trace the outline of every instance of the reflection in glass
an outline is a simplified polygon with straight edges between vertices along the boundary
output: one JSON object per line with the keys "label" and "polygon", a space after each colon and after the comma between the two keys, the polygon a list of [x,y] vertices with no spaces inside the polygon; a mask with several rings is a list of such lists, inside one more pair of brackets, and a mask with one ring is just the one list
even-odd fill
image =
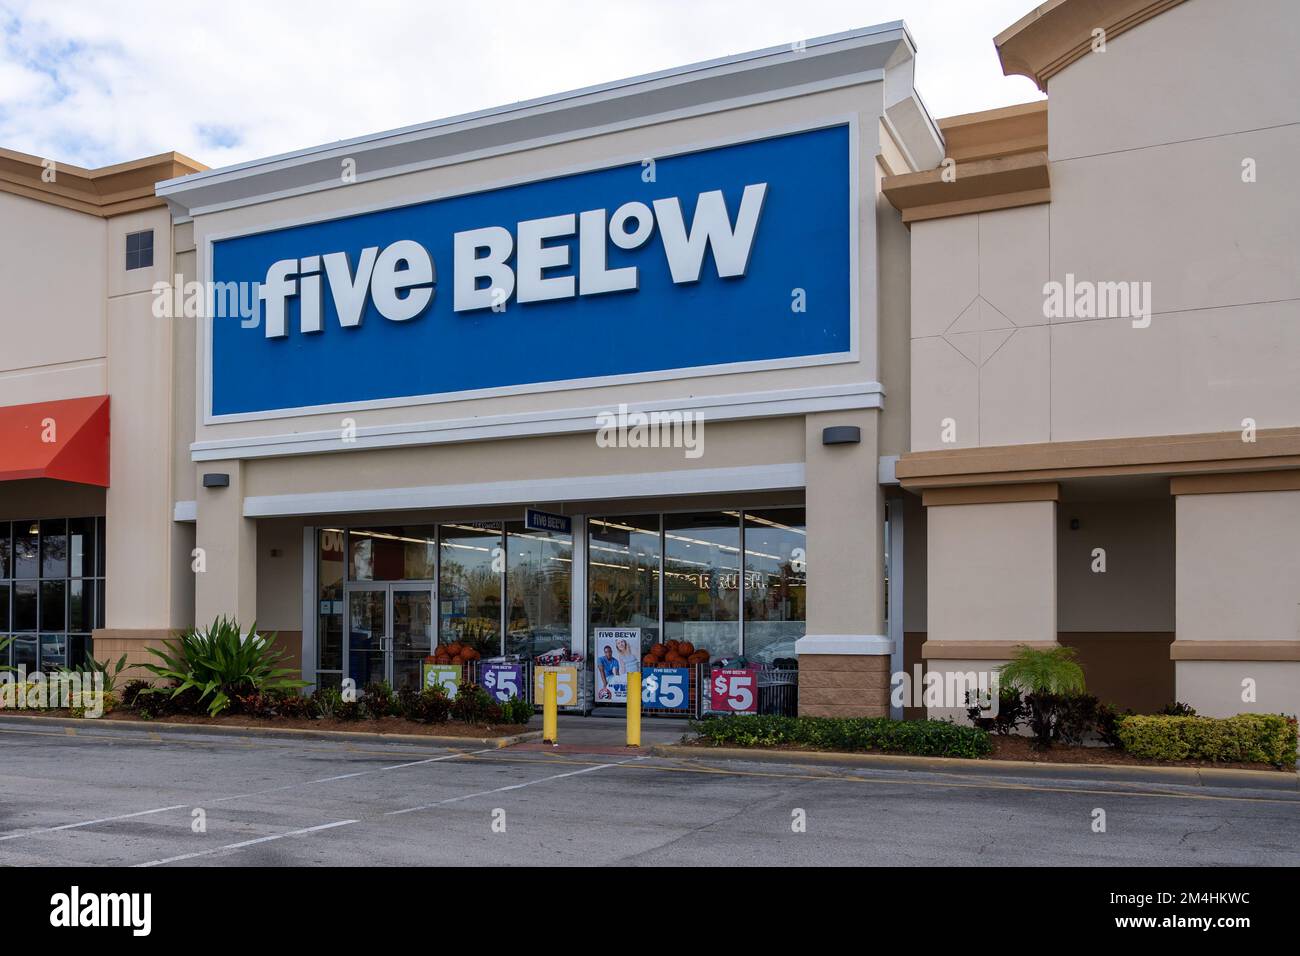
{"label": "reflection in glass", "polygon": [[383,639],[386,635],[385,608],[387,595],[385,590],[353,591],[348,595],[349,644],[348,656],[349,660],[348,675],[355,680],[358,689],[362,689],[368,683],[385,680]]}
{"label": "reflection in glass", "polygon": [[492,523],[472,524],[465,523],[440,525],[440,537],[439,638],[441,644],[468,644],[486,658],[501,655],[501,571],[504,567],[500,525]]}
{"label": "reflection in glass", "polygon": [[66,520],[58,519],[40,522],[41,550],[41,578],[66,578],[68,574]]}
{"label": "reflection in glass", "polygon": [[38,557],[39,523],[35,521],[20,521],[13,524],[14,570],[14,578],[35,579],[38,575]]}
{"label": "reflection in glass", "polygon": [[689,642],[697,650],[708,650],[711,661],[738,655],[740,648],[739,630],[740,546],[739,515],[733,511],[664,515],[664,639]]}
{"label": "reflection in glass", "polygon": [[17,631],[37,631],[37,584],[33,582],[15,582],[13,586],[13,617],[12,630]]}
{"label": "reflection in glass", "polygon": [[659,642],[659,602],[660,550],[659,515],[644,515],[589,518],[589,640],[594,639],[595,628],[641,628],[641,655],[645,654],[651,645]]}
{"label": "reflection in glass", "polygon": [[776,659],[795,658],[794,643],[806,633],[807,591],[806,571],[807,545],[804,509],[771,509],[745,513],[745,550],[746,586],[744,636],[744,656],[766,663]]}
{"label": "reflection in glass", "polygon": [[434,528],[405,528],[399,527],[383,529],[352,529],[348,534],[349,560],[349,579],[353,581],[377,581],[432,580],[434,576],[436,543]]}
{"label": "reflection in glass", "polygon": [[570,646],[571,618],[572,538],[569,534],[526,530],[522,522],[507,523],[507,574],[506,591],[509,609],[505,653],[531,657]]}
{"label": "reflection in glass", "polygon": [[41,582],[40,625],[40,631],[62,631],[66,629],[66,610],[65,603],[66,581],[62,580]]}
{"label": "reflection in glass", "polygon": [[5,579],[11,577],[12,569],[12,550],[10,525],[6,522],[0,522],[0,579]]}
{"label": "reflection in glass", "polygon": [[93,599],[94,591],[94,581],[74,579],[68,582],[68,620],[67,631],[72,632],[87,633],[94,629]]}
{"label": "reflection in glass", "polygon": [[419,688],[421,665],[424,658],[430,654],[433,635],[432,598],[431,590],[410,591],[393,589],[393,676],[392,685],[396,690],[404,687]]}
{"label": "reflection in glass", "polygon": [[95,576],[94,558],[95,554],[94,532],[96,523],[95,518],[85,518],[81,519],[69,519],[68,524],[68,576],[74,578]]}

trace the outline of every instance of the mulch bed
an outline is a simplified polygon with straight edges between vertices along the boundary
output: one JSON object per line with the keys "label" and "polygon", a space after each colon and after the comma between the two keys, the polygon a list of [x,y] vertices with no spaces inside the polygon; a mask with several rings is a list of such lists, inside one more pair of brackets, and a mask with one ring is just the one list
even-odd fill
{"label": "mulch bed", "polygon": [[[176,714],[158,717],[149,722],[241,728],[308,730],[475,738],[507,736],[527,732],[528,726],[520,724],[471,725],[456,720],[438,724],[428,724],[391,716],[375,719],[350,720],[298,718],[276,718],[262,719],[241,715],[224,714],[214,717],[199,715]],[[35,716],[72,717],[71,711],[53,709],[36,712],[13,709],[0,710],[0,716],[21,716],[25,714]],[[141,717],[133,711],[119,709],[97,718],[83,718],[92,723],[96,720],[115,721],[127,720],[140,721]]]}

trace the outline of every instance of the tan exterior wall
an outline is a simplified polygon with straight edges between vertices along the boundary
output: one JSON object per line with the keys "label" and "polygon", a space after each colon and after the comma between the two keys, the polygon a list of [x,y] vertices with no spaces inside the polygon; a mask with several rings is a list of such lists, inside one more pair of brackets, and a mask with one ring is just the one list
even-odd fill
{"label": "tan exterior wall", "polygon": [[0,328],[5,346],[0,351],[0,406],[105,394],[107,382],[106,354],[107,225],[103,219],[6,193],[0,195],[0,288],[4,289],[4,300],[0,304]]}
{"label": "tan exterior wall", "polygon": [[1047,501],[943,506],[927,508],[928,550],[928,640],[934,642],[1056,642],[1056,502]]}
{"label": "tan exterior wall", "polygon": [[[1284,169],[1300,149],[1300,76],[1292,50],[1300,30],[1294,5],[1278,0],[1252,5],[1249,16],[1232,4],[1190,0],[1121,35],[1103,53],[1083,57],[1050,80],[1051,204],[913,223],[912,330],[913,450],[1237,430],[1247,416],[1273,427],[1300,424],[1300,321],[1300,197],[1289,177],[1264,172]],[[1063,281],[1069,273],[1079,280],[1149,282],[1154,315],[1148,328],[1134,328],[1132,318],[1044,318],[1044,282]],[[1167,86],[1189,61],[1225,64]],[[942,444],[939,421],[957,419],[957,442]],[[1242,165],[1254,160],[1257,181],[1243,182]]]}

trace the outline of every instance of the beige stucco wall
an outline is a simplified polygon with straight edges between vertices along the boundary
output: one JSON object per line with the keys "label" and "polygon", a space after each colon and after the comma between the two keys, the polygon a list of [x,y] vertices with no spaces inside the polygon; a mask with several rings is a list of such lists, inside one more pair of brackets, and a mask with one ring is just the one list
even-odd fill
{"label": "beige stucco wall", "polygon": [[1177,502],[1177,633],[1180,641],[1298,641],[1300,636],[1300,491],[1178,496]]}
{"label": "beige stucco wall", "polygon": [[928,563],[927,618],[929,640],[933,642],[968,641],[1055,642],[1057,626],[1056,593],[1056,502],[1047,501],[927,507]]}
{"label": "beige stucco wall", "polygon": [[0,287],[4,293],[0,305],[0,406],[105,394],[106,389],[107,227],[104,219],[0,191]]}
{"label": "beige stucco wall", "polygon": [[[1050,80],[1051,204],[916,223],[912,232],[912,432],[913,450],[1234,430],[1249,416],[1264,427],[1300,425],[1300,202],[1289,168],[1300,149],[1300,72],[1294,52],[1300,32],[1300,8],[1283,0],[1263,0],[1246,15],[1233,4],[1191,0],[1110,41],[1105,53],[1086,56]],[[1149,282],[1153,314],[1149,328],[1134,328],[1132,318],[1043,318],[1043,283],[1067,278],[1096,282]],[[940,420],[957,420],[957,442],[941,443]],[[1255,162],[1256,182],[1242,182],[1242,163]],[[1187,70],[1187,63],[1214,64],[1214,69]]]}
{"label": "beige stucco wall", "polygon": [[[1241,713],[1280,713],[1294,716],[1300,712],[1300,662],[1218,661],[1175,661],[1178,700],[1192,705],[1200,715],[1225,717]],[[1248,690],[1253,700],[1243,699]]]}

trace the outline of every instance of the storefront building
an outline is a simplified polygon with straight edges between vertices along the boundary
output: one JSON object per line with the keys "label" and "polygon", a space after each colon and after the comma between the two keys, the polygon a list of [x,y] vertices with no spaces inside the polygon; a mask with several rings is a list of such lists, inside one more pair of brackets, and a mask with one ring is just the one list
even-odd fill
{"label": "storefront building", "polygon": [[[823,671],[851,676],[801,688],[805,710],[831,713],[865,705],[884,713],[891,653],[884,602],[885,496],[877,480],[880,455],[903,452],[906,402],[888,407],[888,368],[905,368],[906,231],[878,189],[883,174],[938,163],[941,140],[912,89],[913,43],[899,23],[700,65],[165,182],[157,188],[175,215],[177,273],[213,286],[214,309],[196,328],[192,381],[179,381],[177,408],[194,408],[175,517],[193,522],[203,570],[194,575],[196,620],[228,614],[277,633],[311,682],[417,681],[424,658],[578,661],[589,701],[596,704],[608,678],[661,643],[675,641],[683,662],[800,663],[800,680]],[[237,291],[259,284],[256,316],[236,315]],[[597,628],[628,633],[597,649]]]}
{"label": "storefront building", "polygon": [[1300,73],[1294,53],[1300,10],[1284,0],[1043,4],[995,39],[1005,72],[1029,76],[1049,95],[1045,102],[941,121],[956,178],[946,183],[940,169],[889,178],[883,189],[911,227],[910,449],[895,468],[908,497],[909,544],[907,581],[909,649],[933,671],[954,672],[998,666],[1022,644],[1075,647],[1093,695],[1140,712],[1155,712],[1175,699],[1210,715],[1300,712],[1300,210],[1300,191],[1286,171],[1300,148]]}
{"label": "storefront building", "polygon": [[[20,636],[9,653],[48,666],[86,652],[138,661],[172,630],[227,615],[271,633],[311,683],[417,682],[425,662],[570,662],[582,672],[582,706],[618,705],[615,676],[667,641],[684,666],[797,669],[799,711],[807,715],[961,715],[912,695],[924,674],[991,671],[1020,645],[1077,647],[1094,694],[1140,711],[1183,699],[1206,713],[1300,711],[1300,345],[1298,191],[1279,170],[1296,150],[1294,12],[1279,0],[1244,18],[1216,1],[1056,0],[996,38],[1006,71],[1033,75],[1050,100],[934,122],[913,89],[914,46],[903,24],[887,24],[210,171],[174,154],[45,182],[41,160],[0,152],[6,350],[0,358],[0,433],[25,449],[0,459],[0,633]],[[1122,316],[1078,310],[1077,283],[1138,283]],[[1191,55],[1222,68],[1190,77],[1176,65]],[[40,250],[58,243],[75,269],[50,265]],[[898,673],[913,680],[906,697],[889,694]],[[57,441],[40,440],[48,418],[60,421]]]}

